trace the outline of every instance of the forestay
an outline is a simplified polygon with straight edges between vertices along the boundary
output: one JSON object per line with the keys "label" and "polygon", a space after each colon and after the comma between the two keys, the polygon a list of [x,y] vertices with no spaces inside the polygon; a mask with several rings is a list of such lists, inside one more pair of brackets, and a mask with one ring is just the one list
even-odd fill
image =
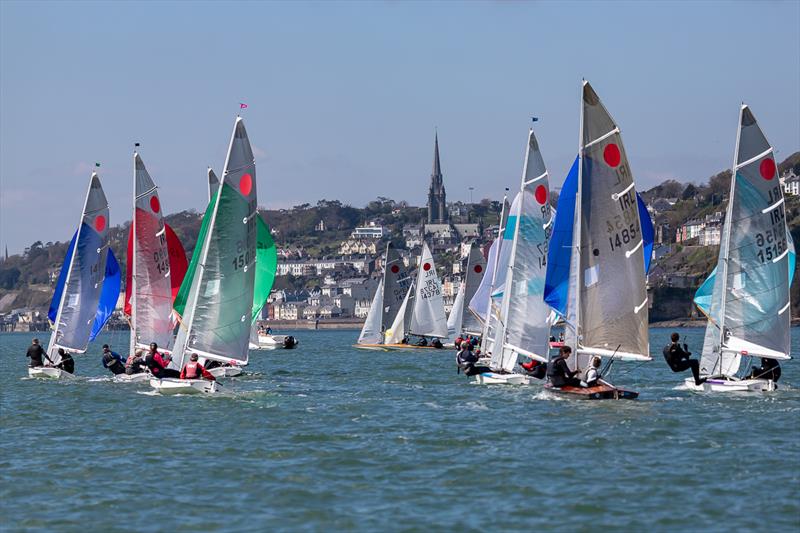
{"label": "forestay", "polygon": [[709,314],[700,366],[702,374],[732,376],[738,371],[742,354],[786,360],[790,355],[790,266],[792,245],[786,221],[783,191],[779,181],[773,151],[749,108],[745,105],[741,106],[732,174],[730,197],[717,266],[713,274],[713,290],[709,305],[707,281],[698,292]]}
{"label": "forestay", "polygon": [[182,312],[182,322],[176,340],[173,364],[180,368],[185,357],[194,352],[208,359],[247,364],[256,268],[257,205],[256,170],[252,151],[242,118],[237,117],[228,152],[220,187],[207,208],[199,241],[192,258],[189,271],[176,301],[176,311]]}

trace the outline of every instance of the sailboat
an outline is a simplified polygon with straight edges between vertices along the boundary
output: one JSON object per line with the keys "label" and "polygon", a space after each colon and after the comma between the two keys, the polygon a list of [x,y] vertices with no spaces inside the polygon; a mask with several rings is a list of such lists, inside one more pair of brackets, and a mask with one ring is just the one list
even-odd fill
{"label": "sailboat", "polygon": [[[649,361],[648,300],[645,283],[647,238],[642,233],[651,223],[645,212],[643,217],[619,129],[588,82],[583,81],[579,153],[562,188],[548,253],[544,300],[565,320],[565,344],[574,350],[568,362],[572,369],[585,370],[594,356],[606,357],[606,370],[615,361]],[[589,388],[575,387],[550,388],[555,392],[588,399],[633,399],[638,393],[617,388],[601,379],[601,385]]]}
{"label": "sailboat", "polygon": [[[247,364],[256,272],[257,206],[255,161],[242,117],[236,118],[220,185],[206,209],[196,247],[188,271],[173,307],[180,317],[180,324],[173,349],[172,368],[180,369],[193,352],[207,361],[217,361],[241,366]],[[216,392],[218,383],[201,380],[180,380],[167,378],[150,380],[151,387],[162,393]]]}
{"label": "sailboat", "polygon": [[[90,341],[94,340],[112,314],[120,291],[121,276],[118,263],[108,245],[109,215],[108,204],[97,173],[92,173],[78,228],[72,238],[59,276],[49,310],[48,317],[54,325],[46,352],[46,359],[54,366],[60,362],[58,351],[61,347],[69,353],[84,353]],[[53,366],[28,368],[29,377],[59,379],[73,377],[69,373]]]}
{"label": "sailboat", "polygon": [[403,338],[404,330],[403,325],[398,328],[399,338],[385,332],[391,331],[398,316],[404,316],[407,305],[407,296],[411,286],[409,274],[398,251],[392,244],[388,242],[383,267],[383,274],[369,309],[368,314],[356,345],[356,348],[389,351],[394,344],[399,344]]}
{"label": "sailboat", "polygon": [[512,204],[503,236],[504,241],[503,248],[507,249],[506,269],[502,284],[496,292],[502,297],[499,317],[496,323],[490,364],[492,371],[476,375],[477,382],[483,384],[526,384],[530,381],[527,375],[513,372],[520,355],[546,363],[549,354],[550,310],[543,298],[547,261],[548,242],[552,231],[552,214],[549,202],[549,177],[535,135],[531,129],[528,139],[520,189]]}
{"label": "sailboat", "polygon": [[485,300],[477,305],[477,315],[484,319],[480,342],[480,349],[484,358],[494,352],[495,341],[502,299],[502,290],[498,291],[498,288],[503,286],[511,250],[511,241],[513,237],[513,226],[509,232],[508,220],[513,208],[518,210],[519,204],[508,206],[507,195],[503,196],[498,235],[490,250],[489,259],[489,271],[484,278],[491,276],[488,286],[481,285],[475,297],[479,296]]}
{"label": "sailboat", "polygon": [[[124,312],[128,317],[130,328],[129,354],[148,349],[150,343],[155,342],[161,351],[172,352],[174,321],[172,311],[173,298],[179,288],[187,267],[185,252],[176,234],[164,221],[162,207],[156,186],[148,172],[138,152],[134,152],[133,195],[133,213],[128,242]],[[124,374],[115,377],[116,381],[131,382],[149,380],[150,375],[145,372],[131,375]]]}
{"label": "sailboat", "polygon": [[738,377],[743,357],[757,357],[774,360],[791,359],[790,316],[790,287],[794,269],[794,250],[786,220],[783,190],[779,181],[772,147],[768,142],[749,107],[743,104],[740,109],[729,199],[717,265],[710,276],[698,290],[695,301],[708,318],[700,364],[700,374],[708,378],[702,385],[695,385],[694,379],[686,380],[686,387],[692,390],[711,392],[744,391],[772,391],[776,389],[775,381],[757,376]]}
{"label": "sailboat", "polygon": [[[432,254],[427,244],[423,242],[423,248],[419,262],[416,281],[408,288],[392,325],[384,332],[385,340],[384,346],[400,349],[436,349],[434,342],[446,339],[448,335],[447,326],[447,319],[444,309],[443,291],[441,281],[438,276]],[[433,342],[428,342],[423,346],[406,342],[412,337],[434,338]]]}
{"label": "sailboat", "polygon": [[462,282],[453,304],[447,323],[449,344],[453,344],[456,338],[462,334],[473,335],[480,335],[484,323],[477,315],[470,310],[467,304],[472,300],[483,280],[486,269],[486,262],[478,244],[470,244]]}

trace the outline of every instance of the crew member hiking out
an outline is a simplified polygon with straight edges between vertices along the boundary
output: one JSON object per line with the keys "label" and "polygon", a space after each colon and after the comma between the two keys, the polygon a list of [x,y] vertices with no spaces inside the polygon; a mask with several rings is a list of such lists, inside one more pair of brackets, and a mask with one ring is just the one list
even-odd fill
{"label": "crew member hiking out", "polygon": [[520,365],[530,376],[540,380],[546,377],[547,364],[534,359],[530,359],[532,360],[526,363],[521,363]]}
{"label": "crew member hiking out", "polygon": [[761,357],[761,367],[751,367],[751,373],[744,379],[767,379],[777,383],[781,375],[781,368],[779,362],[774,359]]}
{"label": "crew member hiking out", "polygon": [[180,373],[180,379],[206,379],[214,382],[216,378],[198,362],[198,355],[194,352],[190,357],[190,361],[186,364]]}
{"label": "crew member hiking out", "polygon": [[668,365],[673,372],[682,372],[690,368],[696,385],[700,385],[706,381],[706,378],[700,378],[699,373],[699,361],[690,358],[692,352],[688,352],[688,346],[684,343],[682,348],[679,343],[680,335],[676,332],[671,333],[671,343],[665,346],[663,350],[664,357]]}
{"label": "crew member hiking out", "polygon": [[550,362],[547,366],[547,376],[552,386],[560,388],[566,386],[581,387],[581,380],[575,377],[579,372],[579,370],[571,371],[567,364],[567,359],[570,357],[572,349],[568,346],[562,346],[559,350],[559,354],[557,358]]}
{"label": "crew member hiking out", "polygon": [[125,367],[126,359],[124,359],[117,353],[111,350],[108,344],[103,344],[103,350],[102,363],[104,367],[110,371],[115,375],[117,375],[125,373]]}

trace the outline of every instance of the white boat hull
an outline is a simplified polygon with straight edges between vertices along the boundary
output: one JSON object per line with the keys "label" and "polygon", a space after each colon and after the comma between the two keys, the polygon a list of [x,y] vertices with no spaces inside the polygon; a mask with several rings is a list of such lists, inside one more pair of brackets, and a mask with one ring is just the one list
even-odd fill
{"label": "white boat hull", "polygon": [[[285,348],[285,341],[290,336],[286,335],[258,335],[258,344],[261,349],[281,349]],[[295,337],[295,343],[292,347],[296,346],[299,342]]]}
{"label": "white boat hull", "polygon": [[216,378],[234,377],[242,374],[243,372],[242,368],[237,366],[232,366],[228,367],[218,367],[207,370]]}
{"label": "white boat hull", "polygon": [[525,375],[513,373],[508,374],[504,374],[492,372],[484,372],[484,373],[476,375],[476,383],[486,385],[528,385],[532,382],[529,377]]}
{"label": "white boat hull", "polygon": [[150,380],[150,386],[159,393],[167,395],[186,394],[208,394],[217,392],[217,385],[216,381],[212,381],[192,379],[182,379],[170,378],[158,379],[154,378]]}
{"label": "white boat hull", "polygon": [[687,389],[698,392],[769,392],[774,391],[778,388],[776,384],[773,380],[759,379],[734,379],[711,378],[700,385],[695,385],[694,378],[686,378],[685,385]]}
{"label": "white boat hull", "polygon": [[30,378],[55,380],[76,378],[75,376],[61,369],[53,367],[28,367],[28,375]]}
{"label": "white boat hull", "polygon": [[152,375],[148,372],[142,372],[135,374],[119,374],[113,377],[113,381],[120,383],[138,383],[145,382],[151,379]]}

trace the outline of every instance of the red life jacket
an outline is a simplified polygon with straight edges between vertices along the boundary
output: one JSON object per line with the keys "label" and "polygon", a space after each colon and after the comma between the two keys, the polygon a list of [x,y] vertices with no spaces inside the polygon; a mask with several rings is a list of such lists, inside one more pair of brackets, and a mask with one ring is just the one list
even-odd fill
{"label": "red life jacket", "polygon": [[185,371],[185,379],[198,379],[201,377],[201,373],[199,369],[199,362],[190,362],[186,364],[184,371]]}

